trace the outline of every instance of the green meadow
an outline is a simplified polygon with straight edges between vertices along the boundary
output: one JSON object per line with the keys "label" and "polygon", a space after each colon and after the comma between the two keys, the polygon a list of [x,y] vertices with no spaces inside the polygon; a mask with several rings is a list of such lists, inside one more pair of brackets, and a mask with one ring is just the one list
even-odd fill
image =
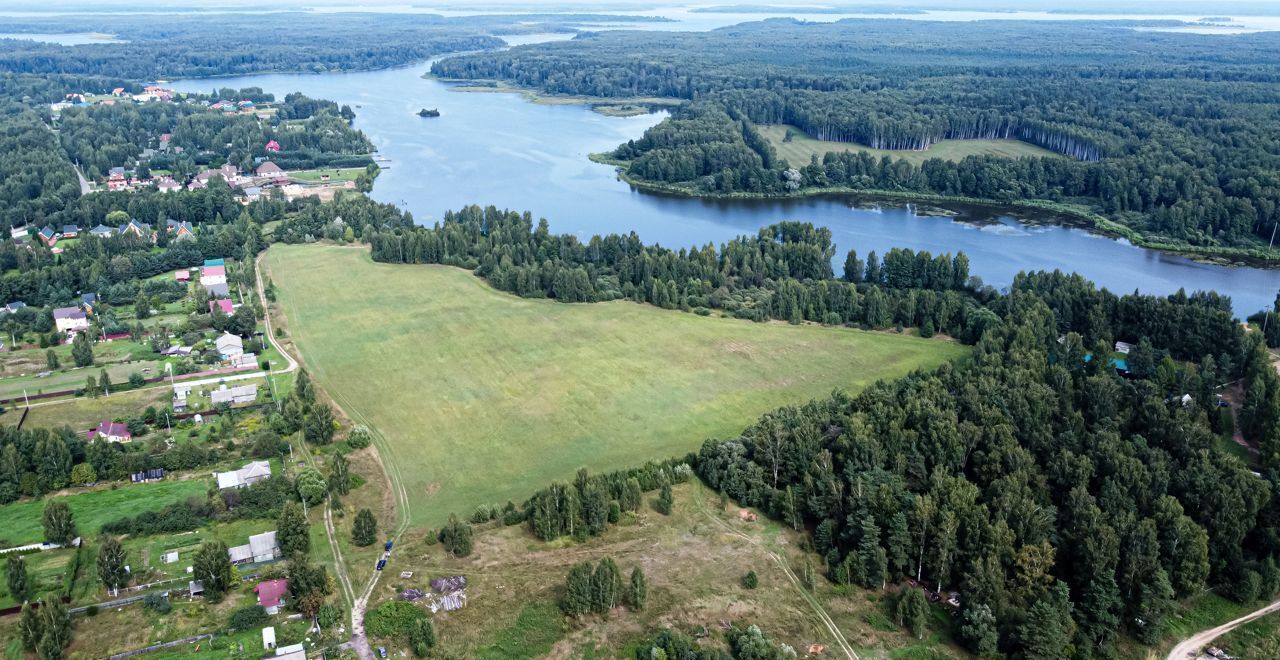
{"label": "green meadow", "polygon": [[311,374],[357,422],[366,423],[382,436],[381,451],[412,501],[412,521],[419,525],[439,525],[451,511],[467,515],[479,504],[521,500],[550,481],[571,479],[576,469],[610,470],[695,451],[706,438],[733,436],[767,410],[825,395],[837,388],[852,390],[965,355],[966,348],[946,341],[841,328],[763,324],[683,313],[627,302],[570,305],[515,297],[495,290],[469,272],[451,267],[375,264],[363,248],[276,245],[266,254],[265,265],[278,290],[290,333]]}
{"label": "green meadow", "polygon": [[[965,140],[944,140],[925,150],[888,150],[874,149],[858,143],[816,140],[798,129],[787,125],[759,125],[758,130],[771,143],[779,157],[785,159],[794,167],[801,167],[808,164],[815,154],[820,162],[827,152],[865,152],[878,159],[886,155],[896,159],[900,158],[917,165],[929,159],[935,158],[950,161],[958,161],[970,155],[988,155],[1010,158],[1033,157],[1059,157],[1055,152],[1015,139]],[[785,141],[788,129],[792,130],[792,140]]]}
{"label": "green meadow", "polygon": [[103,487],[37,500],[27,500],[0,507],[0,548],[39,542],[43,540],[42,512],[46,503],[54,499],[66,502],[72,511],[79,533],[86,537],[95,536],[103,524],[127,516],[134,516],[145,511],[156,511],[170,504],[192,497],[204,497],[210,483],[203,479],[167,480],[156,483]]}

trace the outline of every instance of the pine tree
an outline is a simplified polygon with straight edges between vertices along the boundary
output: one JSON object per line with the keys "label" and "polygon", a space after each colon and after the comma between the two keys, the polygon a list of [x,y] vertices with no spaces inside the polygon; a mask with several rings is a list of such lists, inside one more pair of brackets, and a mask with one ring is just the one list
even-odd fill
{"label": "pine tree", "polygon": [[441,541],[447,551],[457,557],[465,557],[471,553],[473,532],[470,524],[457,518],[451,513],[447,524],[441,531]]}
{"label": "pine tree", "polygon": [[643,572],[640,567],[635,567],[632,572],[630,578],[630,585],[628,590],[627,599],[628,606],[633,610],[639,611],[644,609],[647,599],[647,581]]}
{"label": "pine tree", "polygon": [[1068,586],[1059,580],[1054,586],[1037,600],[1027,612],[1026,621],[1018,628],[1017,636],[1027,660],[1053,660],[1058,658],[1074,656],[1071,642],[1075,635],[1075,625],[1072,619],[1072,605],[1069,599]]}
{"label": "pine tree", "polygon": [[114,591],[127,584],[128,576],[125,570],[126,554],[124,549],[118,538],[104,534],[100,541],[97,562],[97,571],[100,582],[108,589]]}
{"label": "pine tree", "polygon": [[305,555],[309,553],[310,547],[310,534],[304,511],[299,503],[292,501],[286,501],[282,507],[277,522],[277,537],[279,546],[283,555],[287,557],[292,557],[297,554]]}
{"label": "pine tree", "polygon": [[354,521],[352,534],[354,544],[361,547],[367,547],[377,542],[377,522],[371,511],[366,508],[359,510]]}
{"label": "pine tree", "polygon": [[660,513],[667,515],[671,513],[674,502],[674,498],[670,484],[664,482],[661,487],[659,495],[656,504],[656,510]]}
{"label": "pine tree", "polygon": [[865,264],[858,258],[856,250],[851,250],[847,255],[844,265],[844,277],[845,281],[856,284],[862,282],[865,274]]}
{"label": "pine tree", "polygon": [[72,357],[76,367],[87,367],[94,365],[94,357],[91,343],[86,332],[81,332],[76,335],[72,342]]}
{"label": "pine tree", "polygon": [[46,353],[47,367],[51,372],[60,368],[60,361],[56,353],[50,348]]}
{"label": "pine tree", "polygon": [[990,608],[985,603],[971,606],[967,606],[961,618],[962,622],[959,631],[959,635],[969,649],[979,656],[988,657],[993,655],[997,652],[998,632],[995,618]]}
{"label": "pine tree", "polygon": [[27,568],[24,558],[17,554],[11,554],[7,560],[7,580],[8,592],[14,601],[21,603],[26,601],[29,595],[30,582]]}

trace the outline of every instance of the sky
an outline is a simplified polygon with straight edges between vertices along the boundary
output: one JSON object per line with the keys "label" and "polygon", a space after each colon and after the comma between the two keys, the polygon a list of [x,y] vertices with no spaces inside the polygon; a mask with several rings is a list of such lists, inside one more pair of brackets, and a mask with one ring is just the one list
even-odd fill
{"label": "sky", "polygon": [[[1216,15],[1235,13],[1245,15],[1280,15],[1280,0],[793,0],[596,0],[275,0],[269,4],[272,9],[343,6],[379,8],[416,6],[455,10],[464,9],[486,10],[549,11],[634,10],[673,7],[732,5],[859,7],[873,6],[977,10],[1069,10],[1079,12],[1194,14]],[[113,11],[132,9],[174,9],[173,0],[123,0],[108,4],[83,0],[2,0],[5,9],[28,11],[83,11],[87,14],[107,6]],[[262,0],[187,0],[183,6],[253,10],[264,8]]]}

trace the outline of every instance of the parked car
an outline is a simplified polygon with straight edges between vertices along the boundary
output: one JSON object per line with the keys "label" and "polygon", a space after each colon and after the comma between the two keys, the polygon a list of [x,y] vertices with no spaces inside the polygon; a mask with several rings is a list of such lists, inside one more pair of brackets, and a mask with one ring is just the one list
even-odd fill
{"label": "parked car", "polygon": [[389,552],[392,550],[393,544],[393,540],[387,540],[385,544],[385,551]]}
{"label": "parked car", "polygon": [[376,570],[380,571],[383,570],[387,562],[387,559],[380,559],[376,566]]}
{"label": "parked car", "polygon": [[384,647],[377,647],[377,653],[380,658],[387,658],[387,653]]}

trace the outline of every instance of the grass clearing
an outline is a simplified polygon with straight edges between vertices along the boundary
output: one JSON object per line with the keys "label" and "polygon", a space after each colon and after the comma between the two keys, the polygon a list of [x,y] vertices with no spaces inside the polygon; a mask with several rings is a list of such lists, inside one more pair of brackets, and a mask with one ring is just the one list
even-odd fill
{"label": "grass clearing", "polygon": [[42,513],[47,502],[53,499],[65,501],[72,511],[79,533],[86,538],[95,536],[104,523],[127,516],[133,516],[146,511],[156,511],[169,504],[193,497],[204,497],[210,483],[204,479],[170,480],[149,484],[123,485],[117,488],[105,486],[92,490],[37,500],[28,500],[0,507],[0,548],[43,541]]}
{"label": "grass clearing", "polygon": [[[637,644],[669,626],[692,632],[705,627],[712,643],[719,639],[720,621],[756,623],[772,637],[791,645],[803,654],[811,643],[827,646],[830,656],[839,652],[811,605],[768,553],[777,554],[796,574],[807,559],[817,565],[817,558],[800,550],[801,535],[765,519],[753,522],[740,521],[736,505],[722,509],[718,495],[696,482],[674,486],[675,504],[671,516],[660,515],[646,505],[598,537],[577,544],[567,538],[547,543],[535,540],[524,525],[509,527],[491,524],[476,529],[474,554],[464,559],[448,558],[440,545],[427,545],[420,534],[402,537],[371,599],[371,606],[394,599],[400,590],[412,587],[425,590],[433,577],[458,574],[467,576],[467,606],[460,611],[432,614],[440,645],[462,657],[489,658],[634,658]],[[874,626],[863,621],[885,619],[885,598],[871,599],[862,589],[838,590],[820,578],[814,597],[854,645],[878,650],[867,657],[888,657],[883,651],[908,646],[926,649],[933,658],[961,657],[945,632],[917,640],[893,626]],[[594,561],[611,556],[621,568],[625,582],[634,567],[642,568],[649,584],[647,608],[639,612],[619,607],[607,617],[591,615],[576,619],[565,618],[557,607],[565,576],[574,562]],[[373,640],[392,655],[408,650],[403,640]],[[760,576],[757,589],[744,588],[741,577],[751,569]],[[412,578],[398,579],[399,571],[414,571]],[[646,503],[657,494],[645,493]],[[949,618],[939,612],[944,626]]]}
{"label": "grass clearing", "polygon": [[[32,403],[30,411],[24,424],[23,429],[38,427],[57,428],[68,426],[77,431],[87,430],[106,420],[123,419],[140,416],[149,405],[160,409],[168,405],[172,397],[172,389],[164,386],[152,386],[144,389],[122,392],[96,398],[87,397],[67,398]],[[0,418],[0,425],[17,425],[22,416],[22,406],[11,407]]]}
{"label": "grass clearing", "polygon": [[[949,161],[958,161],[970,155],[988,155],[1010,158],[1035,157],[1058,157],[1056,153],[1019,140],[1009,139],[977,140],[944,140],[923,151],[909,150],[888,150],[874,149],[858,143],[816,140],[797,128],[787,125],[758,125],[757,129],[774,147],[779,157],[785,159],[794,167],[801,167],[808,164],[815,154],[820,162],[826,152],[866,152],[878,159],[885,155],[906,160],[917,165],[931,158],[937,158]],[[784,141],[788,130],[793,131],[791,141]]]}
{"label": "grass clearing", "polygon": [[386,439],[382,459],[395,463],[404,476],[416,525],[438,525],[452,511],[466,516],[479,504],[521,499],[555,479],[569,479],[580,466],[601,472],[696,450],[707,437],[735,435],[765,411],[825,395],[835,388],[854,390],[965,355],[968,350],[951,342],[845,329],[708,318],[626,302],[574,305],[520,298],[496,291],[467,271],[441,266],[410,266],[373,263],[366,250],[329,246],[276,245],[263,260],[277,287],[292,337],[317,381],[359,422],[367,423]]}

